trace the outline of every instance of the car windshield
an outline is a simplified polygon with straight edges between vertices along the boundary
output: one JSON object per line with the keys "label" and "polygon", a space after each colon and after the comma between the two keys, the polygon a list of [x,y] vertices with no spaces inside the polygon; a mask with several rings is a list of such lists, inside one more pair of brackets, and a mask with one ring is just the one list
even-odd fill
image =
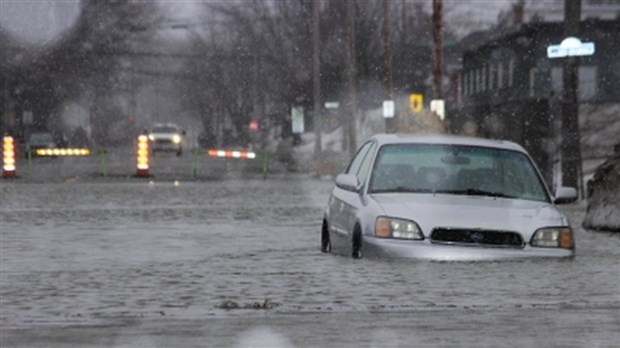
{"label": "car windshield", "polygon": [[53,142],[53,138],[51,134],[49,133],[32,133],[29,139],[30,143],[34,143],[41,144],[45,143],[46,144],[51,143]]}
{"label": "car windshield", "polygon": [[154,127],[152,131],[152,133],[176,133],[178,132],[177,128],[168,126],[163,126],[159,127]]}
{"label": "car windshield", "polygon": [[469,146],[412,144],[403,145],[385,145],[380,150],[372,172],[369,193],[396,192],[440,193],[463,195],[475,195],[543,201],[549,201],[541,180],[531,162],[525,154],[516,151],[493,148]]}

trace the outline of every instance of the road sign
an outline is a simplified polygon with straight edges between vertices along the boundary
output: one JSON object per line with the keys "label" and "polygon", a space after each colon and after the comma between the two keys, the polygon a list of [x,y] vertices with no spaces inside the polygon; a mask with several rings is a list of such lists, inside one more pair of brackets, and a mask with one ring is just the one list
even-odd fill
{"label": "road sign", "polygon": [[339,102],[325,102],[324,104],[325,108],[330,109],[335,109],[339,108]]}
{"label": "road sign", "polygon": [[423,95],[421,94],[410,94],[409,99],[409,106],[411,111],[414,112],[418,112],[422,111],[423,107]]}
{"label": "road sign", "polygon": [[24,125],[25,124],[32,124],[33,122],[33,112],[31,111],[24,111],[22,115]]}
{"label": "road sign", "polygon": [[547,50],[547,54],[548,58],[561,58],[571,56],[587,56],[595,54],[595,44],[592,42],[581,42],[578,38],[574,37],[568,37],[562,41],[560,45],[554,45],[548,46]]}
{"label": "road sign", "polygon": [[303,107],[292,107],[291,115],[292,125],[292,132],[295,134],[300,134],[304,133],[304,118]]}
{"label": "road sign", "polygon": [[385,100],[387,101],[383,101],[383,114],[384,118],[393,118],[395,113],[395,109],[394,102],[393,100]]}
{"label": "road sign", "polygon": [[434,113],[443,121],[445,117],[445,104],[444,100],[440,99],[436,99],[438,100],[431,100],[430,105],[430,111]]}

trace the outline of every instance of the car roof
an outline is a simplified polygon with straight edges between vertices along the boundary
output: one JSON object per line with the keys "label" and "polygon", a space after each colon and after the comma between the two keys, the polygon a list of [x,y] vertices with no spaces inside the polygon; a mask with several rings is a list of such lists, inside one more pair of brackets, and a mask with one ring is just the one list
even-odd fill
{"label": "car roof", "polygon": [[153,124],[152,128],[179,128],[176,124],[172,123],[157,123]]}
{"label": "car roof", "polygon": [[513,142],[503,140],[479,138],[475,137],[451,135],[439,134],[377,134],[370,138],[376,140],[379,146],[387,144],[424,144],[453,145],[474,146],[487,147],[511,150],[522,152],[526,152],[524,148]]}

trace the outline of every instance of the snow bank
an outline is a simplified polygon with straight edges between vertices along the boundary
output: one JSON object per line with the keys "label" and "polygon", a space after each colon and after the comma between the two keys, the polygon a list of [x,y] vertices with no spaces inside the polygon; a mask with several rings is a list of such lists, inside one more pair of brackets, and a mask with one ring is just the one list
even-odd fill
{"label": "snow bank", "polygon": [[588,204],[586,216],[583,223],[584,227],[592,229],[614,231],[620,232],[620,142],[616,147],[615,156],[598,167],[593,177],[588,183]]}
{"label": "snow bank", "polygon": [[[346,148],[347,141],[345,127],[339,127],[329,132],[321,132],[322,153],[319,160],[315,153],[315,145],[316,137],[314,132],[309,132],[302,135],[302,143],[294,149],[294,155],[298,162],[300,171],[312,173],[316,175],[335,175],[342,172],[350,162],[351,158]],[[429,111],[420,112],[413,114],[403,110],[398,121],[398,133],[445,133],[444,125],[437,116]],[[381,108],[360,111],[356,116],[356,141],[358,149],[366,141],[376,134],[385,133],[385,119]]]}

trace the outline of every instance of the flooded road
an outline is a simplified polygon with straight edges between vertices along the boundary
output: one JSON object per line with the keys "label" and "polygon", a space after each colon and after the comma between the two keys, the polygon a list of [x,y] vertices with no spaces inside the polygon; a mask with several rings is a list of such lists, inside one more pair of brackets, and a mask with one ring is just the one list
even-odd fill
{"label": "flooded road", "polygon": [[402,260],[352,259],[319,252],[321,215],[333,182],[299,175],[244,180],[188,181],[74,179],[52,184],[4,180],[1,185],[0,284],[0,342],[3,347],[177,347],[247,346],[282,347],[348,346],[377,347],[441,346],[615,346],[620,340],[620,235],[585,231],[580,226],[586,206],[582,203],[563,207],[576,231],[577,255],[574,260],[535,260],[510,262],[449,263]]}

